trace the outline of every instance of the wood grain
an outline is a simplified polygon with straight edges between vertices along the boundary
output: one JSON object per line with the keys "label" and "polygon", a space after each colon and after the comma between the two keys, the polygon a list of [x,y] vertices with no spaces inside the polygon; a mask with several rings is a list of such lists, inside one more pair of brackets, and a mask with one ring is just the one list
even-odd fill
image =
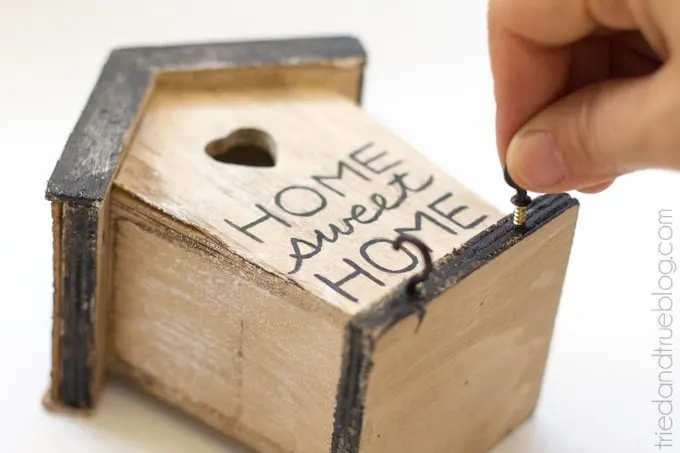
{"label": "wood grain", "polygon": [[[345,342],[345,327],[353,314],[390,293],[408,276],[419,271],[420,257],[410,251],[415,263],[406,271],[403,256],[391,249],[391,242],[402,229],[412,229],[432,246],[434,257],[444,256],[501,217],[500,213],[439,169],[341,95],[325,90],[276,85],[247,90],[190,89],[186,86],[157,87],[117,175],[112,197],[116,238],[110,367],[165,399],[263,451],[327,451],[331,447],[337,391]],[[217,162],[206,151],[206,145],[241,129],[265,131],[272,139],[277,164],[272,168],[251,168]],[[309,261],[304,260],[302,270],[291,274],[291,239],[312,240],[317,230],[332,234],[331,224],[352,227],[351,234],[340,234]],[[349,271],[343,258],[354,260],[386,283],[377,285],[370,279],[350,283],[358,301],[347,300],[316,276],[321,273],[340,278]],[[344,221],[360,205],[368,213],[373,192],[395,206],[369,222]],[[274,214],[245,233],[238,228],[264,215],[257,205]],[[359,251],[377,237],[384,239],[368,257]],[[391,274],[380,267],[405,270]]]}
{"label": "wood grain", "polygon": [[327,451],[329,446],[336,387],[339,379],[344,320],[301,308],[294,301],[305,296],[299,292],[287,295],[267,290],[272,286],[255,275],[258,271],[242,265],[241,261],[217,253],[192,239],[140,214],[123,194],[114,194],[116,249],[110,366],[114,372],[129,377],[152,392],[226,432],[266,452]]}
{"label": "wood grain", "polygon": [[406,317],[376,338],[371,359],[372,367],[368,377],[361,438],[361,452],[428,452],[483,453],[526,419],[534,410],[541,386],[574,230],[578,207],[572,207],[547,225],[507,250],[449,289],[434,298],[428,305],[425,321],[416,333],[417,316]]}
{"label": "wood grain", "polygon": [[[58,202],[51,202],[52,217],[53,269],[53,315],[58,317],[61,312],[62,292],[61,288],[62,284],[62,264],[64,260],[61,249],[62,235],[63,207],[62,203]],[[53,322],[52,335],[52,341],[50,377],[50,387],[45,396],[44,400],[47,405],[52,406],[55,402],[60,400],[59,395],[59,386],[58,384],[61,380],[60,356],[61,336],[61,331],[57,322]]]}
{"label": "wood grain", "polygon": [[[348,313],[355,313],[392,291],[405,277],[420,271],[415,251],[395,252],[390,243],[403,229],[429,243],[436,260],[501,218],[501,213],[441,170],[346,99],[331,93],[291,87],[285,89],[219,90],[157,89],[114,184],[157,210],[205,234],[229,251],[281,278],[280,284],[294,284]],[[206,144],[241,128],[256,128],[268,133],[275,143],[277,160],[275,168],[250,168],[217,162],[205,153]],[[341,285],[332,285],[357,269],[365,273]],[[265,217],[262,222],[243,231],[239,229]]]}

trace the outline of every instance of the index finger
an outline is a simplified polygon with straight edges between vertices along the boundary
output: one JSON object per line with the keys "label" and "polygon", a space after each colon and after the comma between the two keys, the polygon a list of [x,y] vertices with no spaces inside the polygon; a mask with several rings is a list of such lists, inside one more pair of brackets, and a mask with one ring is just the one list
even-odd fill
{"label": "index finger", "polygon": [[497,109],[496,125],[498,150],[501,161],[505,162],[505,153],[512,138],[523,124],[562,94],[568,81],[570,64],[570,51],[568,45],[576,42],[589,35],[602,26],[615,29],[625,29],[634,28],[633,16],[627,6],[628,2],[619,0],[489,0],[489,46]]}

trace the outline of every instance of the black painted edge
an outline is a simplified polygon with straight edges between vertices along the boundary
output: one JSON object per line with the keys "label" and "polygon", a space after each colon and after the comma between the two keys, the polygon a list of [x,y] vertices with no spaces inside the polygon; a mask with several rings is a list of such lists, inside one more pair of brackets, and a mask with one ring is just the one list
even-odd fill
{"label": "black painted edge", "polygon": [[62,251],[65,253],[61,286],[60,308],[54,328],[59,330],[59,379],[58,384],[59,402],[75,408],[88,408],[92,405],[91,382],[93,375],[93,365],[90,355],[94,349],[94,310],[96,287],[96,255],[91,252],[96,247],[98,227],[98,211],[87,206],[77,205],[64,207],[63,214]]}
{"label": "black painted edge", "polygon": [[116,170],[128,134],[136,118],[147,91],[157,73],[249,67],[322,65],[349,58],[358,60],[361,69],[358,84],[363,85],[363,71],[366,61],[366,52],[359,39],[348,36],[329,36],[286,39],[148,47],[125,48],[114,50],[107,61],[74,129],[69,138],[48,182],[45,195],[48,200],[90,204],[104,199]]}
{"label": "black painted edge", "polygon": [[247,40],[224,42],[202,43],[191,43],[176,45],[146,46],[125,48],[117,50],[136,54],[138,60],[142,59],[149,68],[155,70],[175,70],[220,69],[233,67],[264,66],[273,64],[291,66],[316,64],[348,58],[366,59],[367,55],[363,46],[357,37],[343,35],[319,36],[280,39]]}
{"label": "black painted edge", "polygon": [[358,328],[349,324],[346,329],[345,338],[345,348],[342,366],[343,374],[339,383],[336,408],[335,408],[333,432],[331,443],[331,453],[349,453],[358,451],[360,437],[353,433],[360,433],[363,417],[366,378],[370,371],[371,364],[369,359],[373,348],[373,343],[371,339],[363,334]]}
{"label": "black painted edge", "polygon": [[338,36],[276,40],[117,49],[111,53],[48,182],[45,196],[48,200],[62,202],[61,259],[63,272],[58,308],[52,328],[58,330],[58,369],[53,371],[53,403],[81,409],[91,408],[94,403],[92,385],[97,358],[95,348],[95,315],[96,311],[99,210],[108,191],[124,146],[156,73],[187,70],[247,67],[323,65],[347,58],[357,59],[359,66],[359,94],[362,88],[366,54],[360,42],[353,37]]}
{"label": "black painted edge", "polygon": [[365,399],[372,360],[373,347],[378,338],[400,321],[417,313],[416,306],[424,308],[440,294],[458,284],[468,276],[543,227],[571,208],[579,205],[579,201],[565,193],[539,196],[529,208],[525,228],[516,228],[513,224],[512,215],[507,216],[475,236],[459,249],[439,260],[429,278],[419,289],[419,294],[415,300],[406,291],[406,282],[381,302],[360,313],[349,323],[346,333],[346,343],[342,366],[342,373],[337,393],[334,427],[331,443],[331,453],[358,453],[361,434]]}
{"label": "black painted edge", "polygon": [[[472,238],[459,249],[439,260],[429,278],[420,289],[416,303],[424,307],[444,291],[449,289],[511,247],[534,233],[568,209],[579,204],[576,199],[567,194],[553,194],[540,196],[531,205],[527,214],[527,221],[524,228],[515,228],[510,214]],[[356,317],[353,323],[363,331],[370,332],[374,335],[379,335],[404,318],[413,314],[414,299],[405,291],[406,286],[402,285],[395,293]]]}

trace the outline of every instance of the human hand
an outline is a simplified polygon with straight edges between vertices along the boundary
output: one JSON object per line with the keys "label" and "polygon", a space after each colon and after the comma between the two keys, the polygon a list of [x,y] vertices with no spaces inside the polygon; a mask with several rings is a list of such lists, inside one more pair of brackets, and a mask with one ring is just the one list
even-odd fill
{"label": "human hand", "polygon": [[606,189],[618,176],[638,170],[652,168],[680,169],[680,0],[489,0],[489,43],[497,106],[496,128],[499,157],[517,183],[528,190],[548,193],[576,189],[586,193],[595,193]]}

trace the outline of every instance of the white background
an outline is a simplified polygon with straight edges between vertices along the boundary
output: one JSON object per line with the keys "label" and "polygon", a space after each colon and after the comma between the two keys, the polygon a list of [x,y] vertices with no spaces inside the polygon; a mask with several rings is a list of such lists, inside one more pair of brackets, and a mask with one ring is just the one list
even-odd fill
{"label": "white background", "polygon": [[[492,82],[488,68],[484,1],[440,0],[348,0],[333,2],[318,0],[194,0],[190,1],[0,0],[0,452],[75,453],[126,452],[237,452],[248,451],[151,398],[117,384],[110,385],[95,416],[89,420],[46,413],[39,403],[48,383],[51,318],[51,241],[49,205],[43,198],[45,184],[111,47],[119,46],[345,33],[361,37],[370,54],[364,108],[488,201],[509,212],[511,191],[504,185],[494,146]],[[541,404],[534,418],[496,448],[493,453],[652,453],[657,420],[652,403],[657,383],[651,352],[658,339],[651,310],[657,275],[657,210],[672,209],[680,220],[680,175],[650,172],[620,179],[610,190],[598,196],[579,196],[582,207]],[[676,409],[676,447],[665,451],[680,451],[680,410]]]}

